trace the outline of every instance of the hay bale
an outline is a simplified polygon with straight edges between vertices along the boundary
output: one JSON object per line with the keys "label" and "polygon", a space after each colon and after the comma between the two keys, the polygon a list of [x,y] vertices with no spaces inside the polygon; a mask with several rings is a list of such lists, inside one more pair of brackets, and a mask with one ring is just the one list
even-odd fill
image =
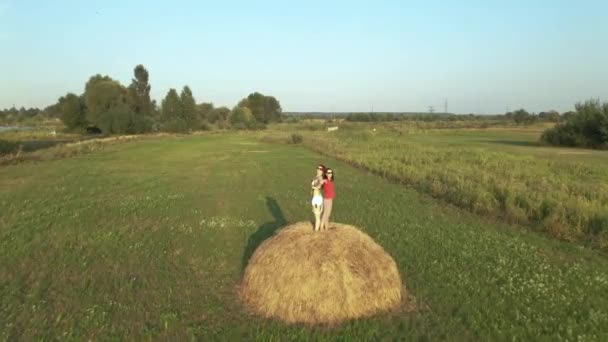
{"label": "hay bale", "polygon": [[240,289],[241,298],[253,312],[269,318],[277,318],[289,323],[336,323],[349,319],[368,316],[381,311],[397,307],[401,301],[403,288],[397,267],[393,259],[367,235],[352,226],[333,223],[328,231],[314,232],[310,222],[301,222],[286,227],[260,245],[249,260]]}

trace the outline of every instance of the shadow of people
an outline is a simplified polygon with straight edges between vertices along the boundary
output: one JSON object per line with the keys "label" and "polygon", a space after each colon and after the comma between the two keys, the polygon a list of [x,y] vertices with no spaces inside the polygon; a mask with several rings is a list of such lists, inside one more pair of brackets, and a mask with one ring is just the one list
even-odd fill
{"label": "shadow of people", "polygon": [[266,204],[274,219],[274,221],[262,224],[255,233],[250,236],[242,258],[242,270],[244,270],[254,252],[261,243],[273,235],[275,231],[286,223],[286,220],[278,203],[274,198],[266,196]]}

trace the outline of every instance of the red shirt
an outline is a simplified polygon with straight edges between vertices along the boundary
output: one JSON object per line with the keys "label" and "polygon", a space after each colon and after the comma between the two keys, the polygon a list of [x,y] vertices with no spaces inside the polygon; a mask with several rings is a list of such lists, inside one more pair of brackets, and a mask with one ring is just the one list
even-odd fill
{"label": "red shirt", "polygon": [[324,197],[326,199],[331,199],[335,198],[335,194],[333,181],[329,180],[327,180],[323,187]]}

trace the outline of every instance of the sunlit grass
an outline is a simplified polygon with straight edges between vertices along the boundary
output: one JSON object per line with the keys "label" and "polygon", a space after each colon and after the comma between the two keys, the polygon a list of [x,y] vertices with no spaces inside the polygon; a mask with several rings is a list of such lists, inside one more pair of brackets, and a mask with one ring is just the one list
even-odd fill
{"label": "sunlit grass", "polygon": [[[7,166],[0,169],[0,339],[47,340],[148,340],[349,340],[605,340],[608,333],[608,260],[597,252],[528,232],[520,227],[496,223],[451,206],[444,205],[430,197],[296,145],[265,144],[256,142],[248,133],[138,140],[131,143],[110,145],[101,150],[64,159]],[[260,233],[271,232],[285,223],[311,219],[308,184],[318,163],[330,164],[337,174],[334,220],[358,226],[376,240],[396,260],[403,280],[420,310],[414,313],[391,313],[351,322],[335,328],[291,326],[250,316],[235,296],[246,253],[259,243]],[[279,205],[279,212],[268,207],[268,197]],[[304,133],[304,144],[312,138]]]}
{"label": "sunlit grass", "polygon": [[[289,129],[302,132],[305,144],[314,150],[364,168],[391,179],[397,180],[449,203],[478,214],[527,225],[561,239],[580,242],[608,250],[608,152],[539,147],[538,138],[543,127],[498,127],[486,130],[443,130],[433,129],[421,131],[416,129],[414,123],[402,123],[345,125],[340,131],[330,133],[320,130],[306,130],[306,127],[288,126],[265,133],[271,136],[287,136]],[[435,123],[420,123],[427,126]]]}

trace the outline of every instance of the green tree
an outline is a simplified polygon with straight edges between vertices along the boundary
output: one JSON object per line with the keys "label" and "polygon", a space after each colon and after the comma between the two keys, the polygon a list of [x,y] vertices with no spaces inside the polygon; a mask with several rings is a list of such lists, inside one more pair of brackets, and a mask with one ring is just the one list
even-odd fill
{"label": "green tree", "polygon": [[8,113],[10,116],[14,116],[14,117],[18,116],[19,112],[19,110],[13,105],[9,110],[8,108]]}
{"label": "green tree", "polygon": [[172,120],[181,116],[181,102],[176,90],[173,88],[171,88],[166,95],[161,104],[161,121],[166,122]]}
{"label": "green tree", "polygon": [[524,124],[529,123],[534,121],[534,116],[530,114],[525,110],[524,109],[520,109],[512,113],[512,119],[518,124]]}
{"label": "green tree", "polygon": [[[60,106],[59,101],[57,103],[50,105],[44,108],[44,111],[49,117],[54,118],[61,118],[62,115]],[[83,103],[84,105],[84,101],[83,99]]]}
{"label": "green tree", "polygon": [[143,133],[151,130],[153,123],[153,105],[150,96],[151,87],[149,83],[149,74],[146,68],[141,64],[134,67],[134,77],[128,88],[128,101],[130,106],[131,118],[128,130],[132,133]]}
{"label": "green tree", "polygon": [[161,109],[158,105],[156,101],[157,100],[152,100],[151,105],[151,116],[153,123],[153,125],[158,125],[159,122],[160,124],[161,118]]}
{"label": "green tree", "polygon": [[258,122],[267,123],[273,121],[281,121],[281,116],[282,110],[279,101],[275,98],[271,96],[266,96],[260,93],[256,92],[251,94],[246,98],[243,99],[239,102],[238,107],[246,107],[250,109]]}
{"label": "green tree", "polygon": [[85,112],[84,99],[72,93],[68,93],[66,96],[62,97],[58,100],[58,106],[60,109],[61,115],[61,119],[64,124],[68,130],[74,130],[83,129],[86,127],[87,123]]}
{"label": "green tree", "polygon": [[129,99],[135,113],[150,114],[152,107],[150,96],[151,85],[149,83],[149,74],[145,67],[141,64],[134,67],[134,77],[128,89],[129,91]]}
{"label": "green tree", "polygon": [[246,107],[239,107],[237,106],[231,111],[229,119],[230,123],[234,128],[238,129],[251,128],[255,126],[256,119],[254,117],[251,110]]}
{"label": "green tree", "polygon": [[184,86],[180,95],[181,111],[182,117],[189,129],[198,129],[200,125],[200,122],[197,110],[196,102],[194,98],[191,90],[188,86]]}
{"label": "green tree", "polygon": [[214,107],[212,103],[201,103],[197,105],[197,107],[198,115],[201,121],[209,121],[209,116],[210,112],[214,109]]}
{"label": "green tree", "polygon": [[107,76],[102,76],[98,74],[90,78],[85,87],[84,99],[87,110],[87,120],[92,124],[100,128],[104,133],[111,134],[121,134],[128,133],[130,127],[132,127],[133,115],[132,109],[127,104],[127,89],[118,82]]}
{"label": "green tree", "polygon": [[269,121],[277,122],[281,122],[282,120],[282,109],[279,102],[275,97],[271,96],[265,96],[264,105],[264,109]]}
{"label": "green tree", "polygon": [[208,121],[211,123],[223,122],[227,121],[231,111],[226,107],[217,107],[219,108],[215,108],[209,112],[208,117]]}
{"label": "green tree", "polygon": [[180,97],[175,89],[171,88],[166,95],[161,104],[161,122],[163,130],[173,132],[185,132],[189,129],[186,122],[183,118],[182,111],[182,105]]}
{"label": "green tree", "polygon": [[559,122],[560,120],[560,115],[557,111],[553,110],[549,110],[551,111],[543,112],[542,112],[538,114],[538,118],[545,121],[554,122]]}
{"label": "green tree", "polygon": [[565,121],[567,121],[572,118],[576,115],[576,112],[572,111],[568,111],[562,114],[562,119]]}
{"label": "green tree", "polygon": [[130,106],[125,102],[118,102],[110,107],[104,114],[98,124],[98,127],[105,133],[114,134],[136,133],[132,131],[132,126],[134,121]]}

